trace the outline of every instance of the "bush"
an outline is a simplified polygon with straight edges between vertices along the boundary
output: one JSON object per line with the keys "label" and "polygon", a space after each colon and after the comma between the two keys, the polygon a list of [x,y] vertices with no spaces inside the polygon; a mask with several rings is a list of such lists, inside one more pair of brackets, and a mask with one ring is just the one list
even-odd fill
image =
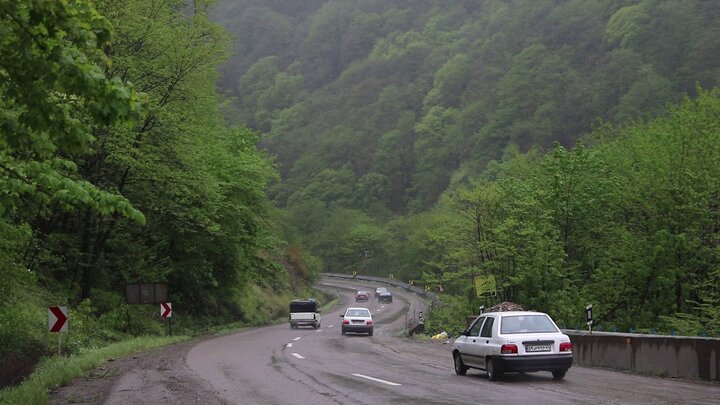
{"label": "bush", "polygon": [[443,305],[431,308],[426,318],[425,325],[425,332],[432,335],[445,331],[451,335],[455,335],[460,331],[465,330],[467,326],[466,321],[468,315],[472,313],[467,309],[468,305],[464,299],[456,297],[446,296],[443,299]]}
{"label": "bush", "polygon": [[32,372],[35,366],[40,359],[51,351],[46,341],[47,320],[42,318],[38,311],[33,311],[20,307],[12,310],[4,309],[0,312],[0,387],[10,386],[18,383]]}

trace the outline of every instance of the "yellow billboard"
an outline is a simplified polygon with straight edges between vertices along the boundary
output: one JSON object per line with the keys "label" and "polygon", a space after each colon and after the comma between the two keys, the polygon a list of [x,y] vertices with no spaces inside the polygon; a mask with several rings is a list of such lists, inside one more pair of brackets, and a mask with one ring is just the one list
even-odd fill
{"label": "yellow billboard", "polygon": [[494,275],[479,275],[474,277],[474,281],[477,295],[479,297],[487,295],[494,295],[496,292],[496,283]]}

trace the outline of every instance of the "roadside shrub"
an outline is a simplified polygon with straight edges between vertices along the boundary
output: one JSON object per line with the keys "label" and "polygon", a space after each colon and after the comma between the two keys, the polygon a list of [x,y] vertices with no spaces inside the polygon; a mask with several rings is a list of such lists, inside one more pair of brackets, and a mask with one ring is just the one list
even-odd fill
{"label": "roadside shrub", "polygon": [[425,332],[432,335],[445,331],[451,335],[455,335],[460,331],[466,329],[466,322],[467,316],[472,314],[467,309],[467,304],[465,300],[457,297],[445,296],[443,299],[443,305],[431,308],[426,318],[425,325]]}
{"label": "roadside shrub", "polygon": [[22,307],[18,307],[11,310],[4,308],[0,311],[0,388],[17,384],[30,374],[39,360],[50,352],[50,348],[46,343],[47,321],[39,311],[35,311]]}

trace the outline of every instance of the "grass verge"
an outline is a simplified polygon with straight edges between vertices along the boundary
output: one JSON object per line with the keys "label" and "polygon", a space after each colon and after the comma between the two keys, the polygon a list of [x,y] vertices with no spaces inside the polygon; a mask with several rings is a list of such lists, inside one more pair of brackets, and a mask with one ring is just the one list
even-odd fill
{"label": "grass verge", "polygon": [[81,354],[68,357],[53,357],[43,360],[31,376],[19,386],[0,390],[0,404],[48,404],[48,392],[53,388],[69,384],[75,377],[104,363],[109,359],[124,356],[144,350],[189,339],[191,336],[174,336],[172,337],[140,337],[91,350]]}

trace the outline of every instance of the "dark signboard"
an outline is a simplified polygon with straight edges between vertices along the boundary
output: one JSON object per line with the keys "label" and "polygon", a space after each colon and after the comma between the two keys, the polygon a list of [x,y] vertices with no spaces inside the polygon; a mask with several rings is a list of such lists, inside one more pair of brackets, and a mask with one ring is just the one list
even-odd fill
{"label": "dark signboard", "polygon": [[168,295],[168,284],[163,282],[164,283],[144,283],[130,284],[126,286],[126,302],[129,304],[160,304],[169,302]]}

